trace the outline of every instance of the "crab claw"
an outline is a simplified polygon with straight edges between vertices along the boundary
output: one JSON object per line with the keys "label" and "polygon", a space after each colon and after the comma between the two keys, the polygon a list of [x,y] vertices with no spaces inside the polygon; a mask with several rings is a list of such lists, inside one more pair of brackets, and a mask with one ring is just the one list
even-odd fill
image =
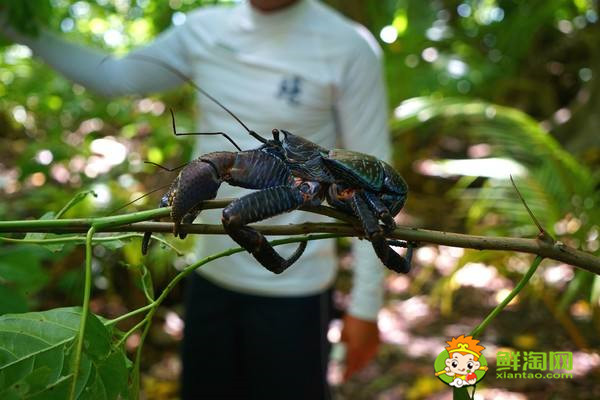
{"label": "crab claw", "polygon": [[[171,217],[174,224],[173,233],[183,239],[187,234],[180,232],[180,227],[181,223],[191,223],[199,213],[199,207],[202,201],[215,198],[221,181],[213,165],[198,158],[183,168],[166,193],[162,198],[159,207],[172,207],[171,212]],[[146,254],[152,233],[145,232],[142,242],[142,254]]]}
{"label": "crab claw", "polygon": [[213,165],[198,158],[183,169],[171,186],[168,195],[168,205],[172,207],[171,212],[171,217],[174,223],[173,233],[183,238],[186,235],[179,232],[181,222],[192,222],[199,212],[198,207],[202,201],[215,198],[218,189],[222,181],[219,177]]}

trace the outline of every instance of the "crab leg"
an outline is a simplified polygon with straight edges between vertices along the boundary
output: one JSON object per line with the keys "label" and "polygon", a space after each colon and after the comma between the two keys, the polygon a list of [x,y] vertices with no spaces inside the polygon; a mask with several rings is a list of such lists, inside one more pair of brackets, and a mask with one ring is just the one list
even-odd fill
{"label": "crab leg", "polygon": [[393,218],[388,209],[385,205],[377,196],[370,192],[364,192],[364,196],[368,203],[377,213],[378,218],[384,223],[386,232],[391,232],[396,228],[396,224]]}
{"label": "crab leg", "polygon": [[312,202],[319,191],[319,185],[314,182],[306,182],[297,187],[283,186],[276,186],[246,195],[234,201],[223,210],[222,222],[228,234],[240,245],[253,255],[257,261],[270,271],[277,274],[281,273],[293,264],[302,254],[306,247],[306,242],[301,242],[291,258],[285,259],[277,253],[262,234],[247,225],[282,213],[294,210],[304,204]]}
{"label": "crab leg", "polygon": [[407,273],[410,269],[410,263],[403,257],[392,249],[385,237],[382,229],[378,222],[378,218],[369,207],[363,193],[356,191],[349,200],[351,206],[355,214],[359,218],[363,225],[364,230],[376,253],[384,265],[388,268],[399,273]]}

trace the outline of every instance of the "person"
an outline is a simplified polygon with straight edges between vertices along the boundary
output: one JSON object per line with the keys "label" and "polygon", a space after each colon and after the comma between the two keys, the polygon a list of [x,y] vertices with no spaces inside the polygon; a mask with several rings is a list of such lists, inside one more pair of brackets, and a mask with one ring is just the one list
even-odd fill
{"label": "person", "polygon": [[[29,46],[34,54],[75,82],[105,96],[117,96],[158,92],[182,85],[182,79],[159,65],[134,57],[140,55],[158,59],[181,71],[231,110],[255,132],[269,132],[278,126],[328,148],[342,147],[368,153],[388,162],[390,157],[386,96],[382,74],[381,51],[372,35],[364,28],[315,0],[248,0],[231,7],[220,6],[202,7],[188,14],[183,24],[169,28],[150,43],[121,58],[113,58],[102,52],[68,42],[45,30],[37,37],[27,37],[17,33],[5,24],[2,29],[13,40]],[[334,241],[311,241],[303,256],[284,273],[274,276],[245,252],[207,264],[190,280],[187,294],[183,352],[182,397],[186,399],[206,398],[311,399],[330,398],[326,377],[329,346],[326,339],[329,317],[331,288],[337,265]],[[382,304],[384,268],[366,240],[354,243],[354,277],[350,304],[344,319],[343,338],[347,343],[346,378],[360,369],[375,355],[378,343],[377,313]],[[259,143],[244,132],[230,116],[207,98],[199,95],[197,99],[201,112],[196,125],[201,132],[228,131],[243,149],[257,148]],[[203,236],[197,241],[197,255],[202,257],[236,245],[227,235]],[[202,136],[196,141],[196,155],[224,149],[229,144],[221,137]],[[294,211],[268,220],[274,224],[301,223],[314,216]],[[222,185],[218,197],[240,197],[244,189]],[[205,222],[219,223],[219,212],[203,211],[200,218]],[[294,251],[295,245],[276,248],[285,258]]]}

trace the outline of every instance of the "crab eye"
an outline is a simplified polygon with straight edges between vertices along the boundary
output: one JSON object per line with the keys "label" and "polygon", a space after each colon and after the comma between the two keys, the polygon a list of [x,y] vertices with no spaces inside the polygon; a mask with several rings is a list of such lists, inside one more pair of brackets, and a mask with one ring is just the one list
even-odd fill
{"label": "crab eye", "polygon": [[452,361],[451,365],[452,365],[453,368],[456,368],[458,366],[458,362],[456,361]]}
{"label": "crab eye", "polygon": [[474,365],[473,362],[469,362],[467,365],[468,370],[469,369],[472,369]]}

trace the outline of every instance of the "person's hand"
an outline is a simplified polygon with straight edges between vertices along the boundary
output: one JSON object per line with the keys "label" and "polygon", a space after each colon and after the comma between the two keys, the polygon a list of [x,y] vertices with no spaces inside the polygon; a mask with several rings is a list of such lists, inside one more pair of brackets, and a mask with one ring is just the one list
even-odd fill
{"label": "person's hand", "polygon": [[363,320],[346,314],[344,318],[344,323],[342,333],[341,340],[346,343],[346,368],[344,374],[344,380],[346,380],[366,366],[369,362],[376,355],[380,341],[379,336],[379,332],[376,321]]}

